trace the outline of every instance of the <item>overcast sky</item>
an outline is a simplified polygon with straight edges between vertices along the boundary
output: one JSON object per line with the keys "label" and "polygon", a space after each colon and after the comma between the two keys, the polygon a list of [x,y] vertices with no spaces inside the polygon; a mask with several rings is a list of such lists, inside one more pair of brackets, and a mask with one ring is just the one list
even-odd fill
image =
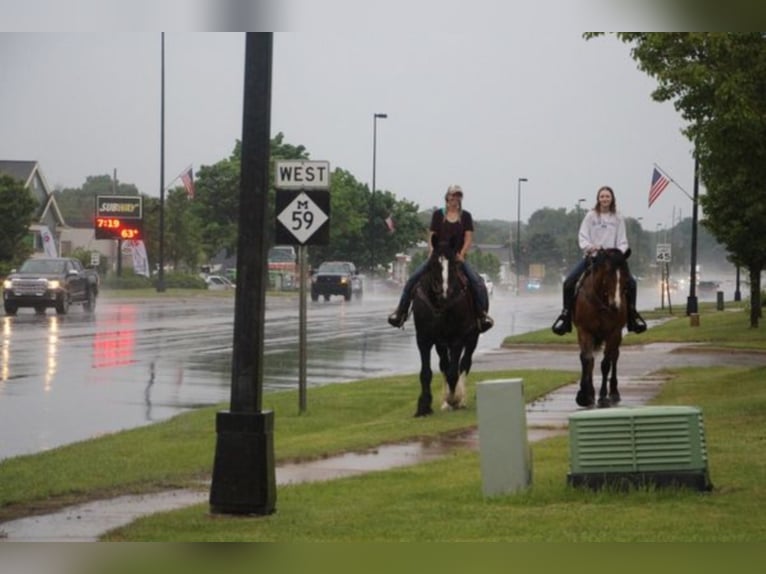
{"label": "overcast sky", "polygon": [[[518,178],[528,178],[521,186],[521,218],[525,221],[536,209],[547,207],[573,209],[581,197],[591,207],[600,184],[614,187],[620,211],[642,220],[645,229],[671,225],[673,215],[691,217],[691,201],[672,184],[649,210],[648,193],[653,164],[657,163],[691,194],[693,170],[691,145],[681,133],[683,122],[671,103],[656,103],[649,96],[656,82],[637,69],[627,46],[611,36],[585,41],[569,20],[566,25],[541,26],[547,2],[536,2],[537,26],[491,26],[484,32],[389,30],[384,26],[347,31],[311,30],[309,10],[290,20],[294,32],[275,33],[271,133],[283,132],[288,143],[306,146],[312,158],[348,170],[361,182],[372,183],[373,113],[389,114],[377,122],[376,186],[427,209],[440,203],[448,185],[459,182],[465,192],[464,206],[478,219],[516,220]],[[136,184],[142,193],[159,196],[161,33],[81,33],[0,33],[0,159],[37,160],[52,187],[80,187],[88,175],[117,173],[119,181]],[[190,163],[196,169],[228,157],[241,133],[244,38],[243,33],[185,33],[165,33],[165,181],[168,185]]]}

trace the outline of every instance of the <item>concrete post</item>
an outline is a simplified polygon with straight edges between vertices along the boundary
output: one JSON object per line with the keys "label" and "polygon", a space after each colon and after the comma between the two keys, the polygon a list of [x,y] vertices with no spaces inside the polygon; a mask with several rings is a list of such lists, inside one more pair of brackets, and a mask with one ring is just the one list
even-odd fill
{"label": "concrete post", "polygon": [[479,433],[479,441],[483,494],[487,496],[506,494],[526,488],[531,485],[532,477],[531,451],[528,444],[525,406],[522,379],[487,380],[477,384],[477,406]]}

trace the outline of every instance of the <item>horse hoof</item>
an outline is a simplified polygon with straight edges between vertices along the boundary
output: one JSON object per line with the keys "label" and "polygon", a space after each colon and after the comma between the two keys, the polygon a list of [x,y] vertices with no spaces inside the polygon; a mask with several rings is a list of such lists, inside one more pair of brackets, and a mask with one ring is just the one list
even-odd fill
{"label": "horse hoof", "polygon": [[609,398],[605,397],[601,398],[599,398],[598,403],[598,408],[607,408],[611,406],[611,402]]}
{"label": "horse hoof", "polygon": [[433,410],[429,408],[430,409],[420,411],[420,410],[416,412],[415,417],[415,418],[429,416],[433,414]]}
{"label": "horse hoof", "polygon": [[612,405],[616,405],[620,403],[621,399],[621,398],[619,393],[611,394],[609,396],[609,400],[611,404]]}
{"label": "horse hoof", "polygon": [[579,406],[584,407],[592,407],[594,404],[594,398],[581,391],[578,391],[576,398],[576,402]]}

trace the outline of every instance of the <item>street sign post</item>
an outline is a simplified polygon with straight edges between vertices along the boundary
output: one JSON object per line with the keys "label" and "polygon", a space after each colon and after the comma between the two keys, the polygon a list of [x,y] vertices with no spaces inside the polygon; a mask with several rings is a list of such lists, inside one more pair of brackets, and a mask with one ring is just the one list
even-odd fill
{"label": "street sign post", "polygon": [[659,263],[671,263],[671,244],[667,243],[660,244],[658,243],[656,247],[656,261]]}
{"label": "street sign post", "polygon": [[289,244],[298,245],[299,281],[299,412],[303,413],[306,409],[307,398],[306,365],[307,361],[306,308],[306,285],[307,269],[306,244],[325,245],[329,244],[330,200],[329,190],[330,180],[330,164],[326,161],[292,160],[275,161],[275,186],[277,190],[275,205],[276,221],[275,238],[276,244]]}

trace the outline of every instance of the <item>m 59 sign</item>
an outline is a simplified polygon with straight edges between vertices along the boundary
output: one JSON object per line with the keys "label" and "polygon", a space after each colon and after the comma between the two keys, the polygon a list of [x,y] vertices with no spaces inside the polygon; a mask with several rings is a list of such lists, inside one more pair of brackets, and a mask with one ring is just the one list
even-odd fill
{"label": "m 59 sign", "polygon": [[329,243],[330,202],[329,189],[329,163],[324,161],[293,160],[275,161],[275,186],[277,190],[275,203],[276,221],[275,244],[324,245]]}

